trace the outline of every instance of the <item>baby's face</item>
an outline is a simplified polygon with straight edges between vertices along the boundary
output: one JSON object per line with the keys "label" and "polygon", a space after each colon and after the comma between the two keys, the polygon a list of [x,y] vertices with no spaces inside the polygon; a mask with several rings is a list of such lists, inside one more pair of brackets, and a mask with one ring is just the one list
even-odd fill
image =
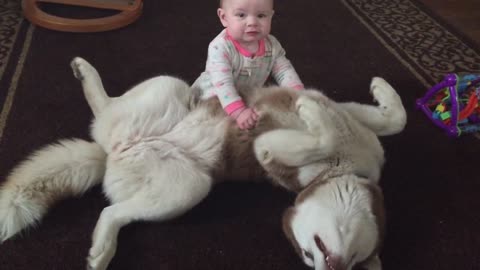
{"label": "baby's face", "polygon": [[218,9],[218,14],[223,25],[227,30],[230,36],[231,36],[241,44],[247,46],[257,42],[265,37],[270,33],[272,16],[273,16],[273,0],[224,0],[222,7]]}

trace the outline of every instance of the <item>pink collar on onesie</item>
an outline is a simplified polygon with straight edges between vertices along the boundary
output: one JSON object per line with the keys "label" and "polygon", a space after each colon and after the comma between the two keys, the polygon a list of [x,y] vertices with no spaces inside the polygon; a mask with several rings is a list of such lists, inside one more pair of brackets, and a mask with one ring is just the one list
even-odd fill
{"label": "pink collar on onesie", "polygon": [[263,56],[265,53],[265,41],[264,39],[260,40],[258,45],[258,49],[256,53],[253,53],[244,48],[239,42],[231,37],[227,31],[226,35],[228,40],[231,40],[238,52],[239,52],[244,56],[252,58],[256,56]]}

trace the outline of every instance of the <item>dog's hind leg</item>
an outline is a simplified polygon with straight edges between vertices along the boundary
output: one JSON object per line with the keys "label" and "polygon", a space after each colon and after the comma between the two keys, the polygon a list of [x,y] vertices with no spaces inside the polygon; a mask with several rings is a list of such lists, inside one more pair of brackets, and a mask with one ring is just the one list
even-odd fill
{"label": "dog's hind leg", "polygon": [[102,83],[101,79],[96,69],[90,64],[85,60],[79,57],[75,57],[71,62],[71,67],[74,73],[74,76],[80,81],[81,81],[85,97],[89,105],[92,110],[95,117],[107,106],[112,98],[107,95]]}
{"label": "dog's hind leg", "polygon": [[165,166],[155,169],[155,172],[150,172],[145,175],[144,179],[147,183],[129,199],[114,204],[104,209],[101,214],[94,231],[93,238],[93,243],[89,252],[88,263],[88,269],[95,270],[103,270],[107,268],[116,251],[118,233],[123,226],[135,221],[165,221],[176,217],[184,213],[189,210],[205,198],[211,189],[212,184],[212,180],[210,176],[197,168],[189,166],[189,162],[182,163],[177,160],[167,160]]}
{"label": "dog's hind leg", "polygon": [[337,145],[337,141],[335,135],[335,126],[327,112],[328,108],[323,105],[322,101],[316,101],[310,97],[306,96],[300,96],[295,103],[299,118],[307,125],[307,130],[279,129],[268,132],[258,137],[254,143],[254,148],[257,159],[263,164],[267,164],[273,160],[288,166],[302,166],[325,158],[332,155]]}
{"label": "dog's hind leg", "polygon": [[369,105],[352,102],[344,103],[340,103],[340,106],[347,111],[348,111],[351,116],[359,121],[380,136],[392,135],[401,132],[405,126],[407,118],[406,112],[400,97],[390,84],[383,79],[378,77],[372,79],[370,87],[370,91],[374,98],[378,102],[378,106]]}

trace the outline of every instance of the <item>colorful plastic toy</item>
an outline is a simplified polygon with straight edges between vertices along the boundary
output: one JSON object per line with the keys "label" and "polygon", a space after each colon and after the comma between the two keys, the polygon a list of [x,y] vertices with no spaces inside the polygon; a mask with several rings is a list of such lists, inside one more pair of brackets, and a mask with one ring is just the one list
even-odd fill
{"label": "colorful plastic toy", "polygon": [[431,88],[424,97],[417,100],[417,108],[421,109],[434,124],[446,131],[449,136],[453,137],[457,137],[465,133],[480,132],[480,75],[476,75],[470,74],[461,76],[456,74],[447,74],[443,81]]}

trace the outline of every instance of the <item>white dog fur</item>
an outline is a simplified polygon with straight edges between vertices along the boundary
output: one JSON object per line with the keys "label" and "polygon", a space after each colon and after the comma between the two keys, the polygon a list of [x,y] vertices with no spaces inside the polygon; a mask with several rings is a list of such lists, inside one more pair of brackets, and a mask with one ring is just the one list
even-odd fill
{"label": "white dog fur", "polygon": [[246,102],[260,111],[260,119],[256,128],[248,132],[242,131],[226,116],[215,99],[201,101],[186,83],[178,79],[166,76],[156,77],[139,84],[119,97],[108,97],[97,71],[83,59],[75,58],[71,63],[76,77],[81,81],[86,98],[95,116],[91,128],[94,143],[77,139],[63,140],[37,151],[13,170],[0,190],[0,242],[5,241],[27,227],[40,221],[51,204],[66,196],[79,195],[98,183],[103,183],[103,191],[112,203],[102,211],[94,231],[86,269],[100,270],[107,268],[115,253],[119,229],[129,223],[140,220],[162,221],[176,217],[189,210],[206,197],[212,186],[221,179],[234,180],[245,180],[256,177],[268,177],[273,183],[299,193],[295,205],[287,209],[283,218],[283,226],[287,237],[306,264],[316,269],[345,270],[359,264],[370,270],[382,269],[378,254],[383,236],[384,220],[382,193],[377,185],[384,160],[382,147],[376,135],[393,135],[404,129],[406,114],[399,96],[387,82],[380,78],[373,78],[371,85],[371,92],[380,105],[376,106],[353,103],[337,103],[315,90],[296,91],[274,87],[243,92]]}

